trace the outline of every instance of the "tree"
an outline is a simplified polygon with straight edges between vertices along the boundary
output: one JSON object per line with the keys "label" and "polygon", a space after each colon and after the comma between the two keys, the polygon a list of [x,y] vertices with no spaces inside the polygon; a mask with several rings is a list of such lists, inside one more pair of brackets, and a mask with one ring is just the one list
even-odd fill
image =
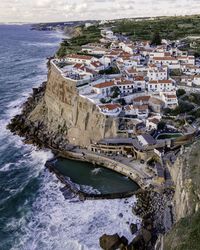
{"label": "tree", "polygon": [[177,97],[184,96],[182,95],[186,94],[186,91],[183,89],[178,89],[176,95],[177,93]]}
{"label": "tree", "polygon": [[113,86],[111,89],[112,94],[111,95],[112,98],[117,98],[119,96],[120,92],[120,90],[118,86]]}
{"label": "tree", "polygon": [[164,121],[160,121],[158,124],[157,128],[159,129],[157,130],[162,130],[166,128],[166,123]]}
{"label": "tree", "polygon": [[151,45],[161,45],[162,41],[160,34],[157,30],[153,35],[151,43]]}

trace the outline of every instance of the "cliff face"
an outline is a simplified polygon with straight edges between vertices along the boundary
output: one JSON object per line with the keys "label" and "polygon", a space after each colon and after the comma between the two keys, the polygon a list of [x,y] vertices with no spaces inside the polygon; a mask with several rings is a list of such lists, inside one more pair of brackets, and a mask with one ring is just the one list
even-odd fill
{"label": "cliff face", "polygon": [[63,78],[57,68],[52,65],[50,68],[44,97],[42,100],[30,114],[28,118],[30,121],[35,123],[39,121],[46,127],[49,133],[58,133],[71,144],[78,145],[85,147],[89,145],[91,142],[95,142],[105,137],[109,137],[116,136],[117,130],[117,121],[111,117],[107,117],[101,113],[95,105],[84,97],[79,96],[77,91],[76,86],[74,81]]}
{"label": "cliff face", "polygon": [[175,213],[175,218],[176,222],[174,226],[170,232],[164,237],[164,243],[163,250],[174,249],[199,249],[200,233],[200,168],[200,142],[198,141],[189,147],[185,148],[175,163],[171,168],[171,172],[175,185],[174,205]]}
{"label": "cliff face", "polygon": [[171,174],[175,184],[176,185],[174,199],[175,208],[176,220],[178,220],[184,217],[192,214],[198,211],[200,206],[200,175],[199,177],[200,171],[200,165],[199,161],[200,157],[200,142],[196,142],[192,145],[184,149],[183,150],[175,163],[171,168]]}

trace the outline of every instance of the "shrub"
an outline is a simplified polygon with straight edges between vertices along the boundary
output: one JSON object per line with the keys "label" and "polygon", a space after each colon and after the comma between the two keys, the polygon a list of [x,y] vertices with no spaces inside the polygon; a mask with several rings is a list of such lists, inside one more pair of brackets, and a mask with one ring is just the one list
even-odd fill
{"label": "shrub", "polygon": [[178,89],[176,93],[177,95],[177,97],[179,97],[187,93],[186,92],[184,89]]}

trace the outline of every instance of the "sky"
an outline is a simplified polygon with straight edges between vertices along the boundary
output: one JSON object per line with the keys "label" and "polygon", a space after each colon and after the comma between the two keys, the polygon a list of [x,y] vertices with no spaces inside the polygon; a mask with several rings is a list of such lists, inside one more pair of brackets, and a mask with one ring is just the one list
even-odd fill
{"label": "sky", "polygon": [[97,19],[101,20],[123,18],[151,16],[176,15],[181,15],[200,14],[200,0],[0,0],[0,22],[53,22],[60,21],[83,20]]}

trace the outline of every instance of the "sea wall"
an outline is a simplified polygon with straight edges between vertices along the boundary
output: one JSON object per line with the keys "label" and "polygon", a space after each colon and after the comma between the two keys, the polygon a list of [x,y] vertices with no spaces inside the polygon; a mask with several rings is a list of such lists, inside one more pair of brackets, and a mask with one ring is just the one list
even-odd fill
{"label": "sea wall", "polygon": [[86,98],[79,96],[77,90],[75,81],[63,77],[58,68],[51,64],[48,75],[48,79],[43,101],[31,112],[28,118],[31,122],[35,123],[41,121],[48,131],[50,133],[58,133],[63,136],[61,138],[71,144],[87,147],[90,143],[95,142],[103,138],[116,136],[117,132],[117,121],[111,117],[107,117],[101,113],[94,103],[93,103]]}

